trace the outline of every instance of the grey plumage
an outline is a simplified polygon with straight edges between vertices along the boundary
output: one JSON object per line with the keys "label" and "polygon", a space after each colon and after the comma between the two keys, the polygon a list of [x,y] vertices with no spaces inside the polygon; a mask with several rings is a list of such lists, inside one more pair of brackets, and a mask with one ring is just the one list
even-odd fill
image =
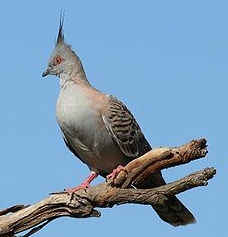
{"label": "grey plumage", "polygon": [[[60,92],[56,107],[56,116],[63,135],[64,140],[69,149],[82,161],[89,167],[93,174],[88,183],[98,174],[105,176],[119,165],[125,165],[134,159],[149,151],[151,148],[149,144],[132,114],[122,102],[118,101],[115,97],[102,93],[93,87],[89,82],[84,71],[81,61],[71,48],[71,46],[65,43],[63,31],[63,19],[61,19],[55,48],[50,57],[47,70],[43,74],[43,76],[50,75],[54,75],[60,77]],[[174,226],[183,225],[196,221],[191,213],[176,197],[171,197],[164,206],[154,206],[155,210],[162,219]],[[144,183],[138,184],[137,188],[151,188],[166,184],[160,172],[151,175],[151,179]]]}

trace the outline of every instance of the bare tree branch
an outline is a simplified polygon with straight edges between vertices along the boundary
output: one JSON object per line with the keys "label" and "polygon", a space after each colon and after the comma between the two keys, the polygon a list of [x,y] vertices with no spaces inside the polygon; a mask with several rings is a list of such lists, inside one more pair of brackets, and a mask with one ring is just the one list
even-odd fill
{"label": "bare tree branch", "polygon": [[155,149],[136,159],[131,162],[122,170],[113,179],[93,187],[79,190],[71,195],[64,192],[54,193],[37,203],[29,206],[22,205],[18,205],[5,209],[0,212],[0,237],[11,237],[25,230],[30,230],[24,237],[30,236],[41,229],[50,222],[55,219],[64,216],[76,218],[99,217],[101,213],[93,208],[100,207],[104,208],[127,203],[132,203],[148,205],[155,204],[163,204],[169,197],[193,188],[207,185],[209,179],[213,178],[216,172],[215,168],[205,168],[204,170],[198,171],[178,180],[160,187],[151,189],[134,189],[131,185],[138,184],[147,180],[151,173],[160,170],[178,165],[187,163],[193,160],[206,156],[207,152],[205,139],[194,140],[182,146],[173,148],[161,148]]}

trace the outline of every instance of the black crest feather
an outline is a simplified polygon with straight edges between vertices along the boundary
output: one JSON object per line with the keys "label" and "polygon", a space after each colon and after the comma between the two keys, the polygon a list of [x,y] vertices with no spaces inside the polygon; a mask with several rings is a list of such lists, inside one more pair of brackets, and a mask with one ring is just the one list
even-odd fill
{"label": "black crest feather", "polygon": [[56,40],[56,45],[57,45],[64,42],[64,35],[63,30],[64,16],[64,11],[62,11],[60,15],[59,29],[58,33],[57,42]]}

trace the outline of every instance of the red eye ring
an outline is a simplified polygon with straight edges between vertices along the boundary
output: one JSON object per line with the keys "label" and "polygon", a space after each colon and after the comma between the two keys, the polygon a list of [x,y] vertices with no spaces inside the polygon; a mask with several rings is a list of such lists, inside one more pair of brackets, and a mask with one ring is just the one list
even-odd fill
{"label": "red eye ring", "polygon": [[61,57],[59,56],[57,56],[54,61],[55,65],[59,64],[63,61]]}

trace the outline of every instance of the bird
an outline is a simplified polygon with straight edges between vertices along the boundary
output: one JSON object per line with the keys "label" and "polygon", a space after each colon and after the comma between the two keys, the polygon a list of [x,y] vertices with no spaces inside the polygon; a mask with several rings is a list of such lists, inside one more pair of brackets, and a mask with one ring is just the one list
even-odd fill
{"label": "bird", "polygon": [[[81,60],[73,50],[71,45],[65,42],[63,28],[64,16],[60,16],[60,20],[57,38],[54,49],[50,56],[47,67],[41,76],[53,75],[59,77],[60,81],[60,90],[56,105],[56,117],[65,143],[69,150],[84,163],[89,167],[90,173],[83,183],[75,188],[66,189],[70,194],[81,188],[89,187],[91,182],[99,175],[105,177],[118,167],[127,165],[131,161],[139,157],[152,149],[150,145],[133,115],[127,107],[119,100],[114,96],[107,94],[101,92],[90,84],[83,67]],[[181,202],[176,196],[169,197],[164,205],[154,205],[152,206],[160,218],[173,226],[180,226],[196,222],[194,216]],[[161,186],[167,184],[163,178],[160,170],[158,172],[151,174],[150,179],[143,183],[134,188],[152,188]]]}

